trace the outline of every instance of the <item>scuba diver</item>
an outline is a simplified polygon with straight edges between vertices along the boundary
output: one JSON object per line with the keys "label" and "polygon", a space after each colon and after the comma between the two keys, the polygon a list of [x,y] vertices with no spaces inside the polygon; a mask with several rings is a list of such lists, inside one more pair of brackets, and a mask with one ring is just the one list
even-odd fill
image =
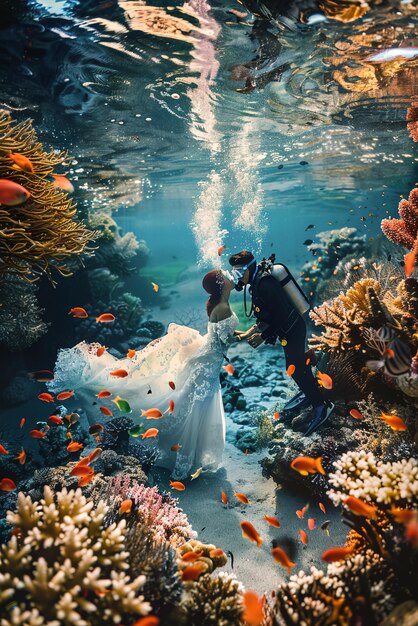
{"label": "scuba diver", "polygon": [[310,308],[308,300],[286,267],[281,264],[275,264],[274,254],[257,265],[254,255],[248,251],[242,251],[231,256],[229,262],[232,267],[232,277],[237,291],[244,291],[244,303],[247,314],[246,297],[246,288],[248,284],[252,302],[249,318],[252,314],[258,322],[246,332],[236,331],[238,341],[245,340],[255,349],[263,343],[274,345],[279,337],[284,349],[287,369],[292,364],[295,368],[292,377],[300,389],[299,393],[286,405],[285,409],[303,409],[312,404],[313,412],[305,435],[310,435],[326,421],[334,409],[334,404],[324,399],[312,373],[305,351],[305,344],[307,329],[303,316]]}

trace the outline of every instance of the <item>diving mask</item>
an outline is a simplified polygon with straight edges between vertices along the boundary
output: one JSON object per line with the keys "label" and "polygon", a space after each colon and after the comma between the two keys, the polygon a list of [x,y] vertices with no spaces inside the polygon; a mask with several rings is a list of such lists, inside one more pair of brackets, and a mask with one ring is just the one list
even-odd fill
{"label": "diving mask", "polygon": [[233,280],[236,287],[236,290],[239,286],[241,288],[237,290],[241,290],[243,286],[241,282],[247,269],[256,262],[255,258],[254,258],[247,264],[243,266],[234,266],[232,270],[232,280]]}

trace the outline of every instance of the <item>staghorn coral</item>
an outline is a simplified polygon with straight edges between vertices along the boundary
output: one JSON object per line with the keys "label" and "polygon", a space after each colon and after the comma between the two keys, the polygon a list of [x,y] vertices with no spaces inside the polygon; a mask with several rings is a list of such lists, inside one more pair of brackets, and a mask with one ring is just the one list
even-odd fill
{"label": "staghorn coral", "polygon": [[80,489],[74,491],[65,489],[56,495],[46,485],[43,500],[34,502],[22,493],[19,494],[17,511],[8,513],[8,522],[20,530],[18,536],[14,536],[0,548],[0,606],[2,615],[1,626],[14,626],[18,624],[60,626],[66,624],[76,624],[83,626],[120,623],[128,616],[139,616],[149,613],[150,606],[139,592],[145,581],[145,576],[141,575],[133,579],[127,574],[129,553],[125,550],[126,526],[125,520],[106,526],[103,521],[109,507],[102,501],[95,506],[83,496]]}
{"label": "staghorn coral", "polygon": [[[95,238],[95,233],[87,230],[83,223],[75,220],[76,206],[66,193],[56,188],[50,178],[55,166],[65,163],[66,152],[45,152],[38,139],[30,119],[14,125],[9,112],[0,110],[0,178],[11,180],[23,186],[30,193],[30,197],[22,205],[9,207],[5,205],[0,205],[0,274],[12,272],[31,282],[35,281],[44,273],[53,282],[51,268],[64,276],[72,274],[67,261],[90,250],[89,245]],[[34,172],[29,172],[13,167],[13,162],[8,155],[12,152],[21,154],[30,159]]]}
{"label": "staghorn coral", "polygon": [[370,288],[377,297],[380,292],[380,286],[377,280],[370,278],[365,278],[358,281],[344,293],[342,292],[335,298],[317,307],[311,311],[310,316],[316,326],[322,325],[326,328],[321,335],[313,335],[309,341],[310,345],[315,349],[329,351],[335,350],[339,351],[350,349],[359,350],[362,342],[361,330],[366,323],[371,323],[372,313],[369,294]]}
{"label": "staghorn coral", "polygon": [[48,331],[48,324],[42,321],[41,316],[44,310],[40,308],[38,301],[35,295],[36,287],[9,273],[4,273],[0,279],[0,344],[5,346],[12,351],[19,351],[29,347],[41,338]]}
{"label": "staghorn coral", "polygon": [[244,590],[240,582],[236,579],[234,575],[221,572],[215,577],[205,574],[199,578],[197,582],[192,586],[184,602],[184,606],[187,612],[187,626],[193,626],[199,623],[199,626],[244,626],[243,618],[243,611],[242,594]]}
{"label": "staghorn coral", "polygon": [[393,242],[410,250],[418,244],[417,238],[418,230],[418,188],[414,188],[409,195],[408,200],[402,199],[399,204],[398,208],[400,219],[384,219],[381,223],[381,228],[386,237]]}
{"label": "staghorn coral", "polygon": [[374,502],[388,505],[394,502],[398,502],[414,504],[418,503],[418,461],[414,458],[404,459],[394,462],[382,462],[371,453],[364,450],[346,452],[341,458],[334,463],[335,471],[329,475],[329,481],[331,488],[328,495],[335,505],[340,504],[347,497],[347,493],[368,502]]}

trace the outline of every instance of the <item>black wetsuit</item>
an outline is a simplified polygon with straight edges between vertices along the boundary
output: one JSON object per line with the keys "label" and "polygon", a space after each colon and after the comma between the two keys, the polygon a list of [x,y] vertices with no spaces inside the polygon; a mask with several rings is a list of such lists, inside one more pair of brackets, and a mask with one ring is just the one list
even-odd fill
{"label": "black wetsuit", "polygon": [[257,320],[257,324],[265,343],[275,344],[277,337],[281,340],[285,339],[287,343],[284,348],[287,369],[292,364],[296,367],[292,377],[314,407],[323,404],[324,400],[312,373],[310,365],[306,365],[305,346],[307,329],[304,319],[296,310],[280,284],[274,277],[258,268],[251,284],[250,290],[253,314]]}

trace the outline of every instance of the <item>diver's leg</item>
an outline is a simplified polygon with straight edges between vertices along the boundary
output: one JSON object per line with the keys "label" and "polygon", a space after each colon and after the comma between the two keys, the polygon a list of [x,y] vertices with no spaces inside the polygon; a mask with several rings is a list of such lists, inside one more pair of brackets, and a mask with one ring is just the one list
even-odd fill
{"label": "diver's leg", "polygon": [[324,399],[312,373],[311,367],[306,364],[305,348],[306,334],[306,323],[301,317],[286,337],[287,344],[284,346],[284,350],[286,362],[286,368],[293,364],[295,367],[295,371],[292,377],[306,397],[314,407],[324,404]]}

